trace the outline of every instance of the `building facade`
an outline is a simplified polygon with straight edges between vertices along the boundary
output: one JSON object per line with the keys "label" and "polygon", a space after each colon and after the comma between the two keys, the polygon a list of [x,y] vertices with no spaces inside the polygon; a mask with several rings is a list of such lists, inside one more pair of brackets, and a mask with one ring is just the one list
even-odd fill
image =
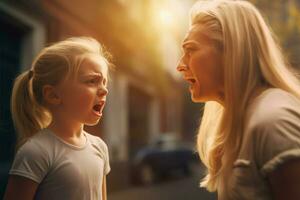
{"label": "building facade", "polygon": [[147,1],[140,2],[132,11],[125,2],[114,0],[109,1],[91,0],[86,1],[78,0],[71,1],[65,0],[32,0],[28,1],[22,0],[0,1],[0,25],[5,28],[0,31],[0,39],[1,89],[0,116],[1,158],[0,162],[1,176],[1,193],[5,189],[7,177],[7,171],[12,161],[14,152],[15,136],[9,109],[12,84],[16,75],[22,71],[30,68],[32,60],[43,47],[54,42],[73,36],[88,36],[93,37],[100,41],[113,56],[113,63],[117,66],[110,72],[109,93],[103,119],[99,124],[93,127],[84,127],[87,131],[102,138],[108,145],[111,160],[112,170],[108,178],[109,190],[113,191],[127,186],[130,181],[129,170],[129,162],[137,151],[146,145],[157,136],[166,132],[180,133],[181,124],[178,117],[181,112],[181,87],[174,88],[178,82],[164,67],[164,63],[158,50],[152,45],[160,34],[149,32],[151,26],[143,28],[140,21],[135,20],[132,13],[136,12],[141,15],[147,12],[148,7],[144,5]]}

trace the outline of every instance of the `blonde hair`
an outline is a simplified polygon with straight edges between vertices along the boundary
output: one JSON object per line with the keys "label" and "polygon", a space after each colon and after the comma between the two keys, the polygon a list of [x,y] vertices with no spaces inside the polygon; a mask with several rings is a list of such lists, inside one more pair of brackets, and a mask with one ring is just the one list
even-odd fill
{"label": "blonde hair", "polygon": [[288,69],[288,65],[283,56],[280,49],[271,32],[260,13],[252,4],[246,1],[235,0],[213,0],[209,1],[199,1],[192,7],[191,11],[190,26],[204,26],[201,33],[206,35],[215,42],[216,47],[221,47],[221,51],[223,58],[224,84],[224,104],[221,105],[215,102],[207,102],[205,106],[204,112],[197,138],[197,148],[201,159],[209,171],[206,176],[201,182],[201,186],[205,187],[210,191],[215,191],[220,187],[220,183],[224,180],[224,176],[231,166],[238,153],[243,135],[243,130],[245,122],[245,111],[256,90],[261,87],[273,87],[280,88],[291,93],[300,98],[300,86],[299,81],[295,75]]}
{"label": "blonde hair", "polygon": [[29,138],[35,134],[40,130],[48,126],[51,121],[51,115],[45,105],[43,98],[43,87],[48,84],[51,85],[55,85],[62,81],[68,77],[74,77],[78,72],[81,63],[86,57],[95,56],[101,58],[109,67],[109,62],[108,60],[109,54],[103,51],[102,47],[99,42],[92,38],[86,37],[74,37],[56,43],[43,49],[35,59],[32,64],[31,69],[20,74],[15,80],[12,93],[11,102],[11,111],[13,120],[17,133],[17,148],[21,146]]}

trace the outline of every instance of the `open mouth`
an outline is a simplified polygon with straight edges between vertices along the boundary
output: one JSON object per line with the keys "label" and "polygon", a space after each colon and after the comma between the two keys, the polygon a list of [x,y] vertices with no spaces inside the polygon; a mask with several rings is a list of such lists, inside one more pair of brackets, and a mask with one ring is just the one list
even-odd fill
{"label": "open mouth", "polygon": [[105,101],[102,101],[98,103],[93,106],[93,109],[96,113],[101,114],[104,107]]}
{"label": "open mouth", "polygon": [[197,81],[193,78],[189,78],[185,80],[191,84],[193,84]]}
{"label": "open mouth", "polygon": [[95,106],[94,104],[93,110],[97,112],[100,112],[101,108],[101,105],[100,104],[96,104]]}

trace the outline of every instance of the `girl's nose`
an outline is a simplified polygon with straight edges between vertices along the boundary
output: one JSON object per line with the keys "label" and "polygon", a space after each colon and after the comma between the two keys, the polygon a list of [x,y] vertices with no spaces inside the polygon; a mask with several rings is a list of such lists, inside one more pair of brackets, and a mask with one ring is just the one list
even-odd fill
{"label": "girl's nose", "polygon": [[106,96],[108,93],[108,89],[106,87],[102,86],[100,87],[99,88],[97,92],[97,95],[100,96]]}

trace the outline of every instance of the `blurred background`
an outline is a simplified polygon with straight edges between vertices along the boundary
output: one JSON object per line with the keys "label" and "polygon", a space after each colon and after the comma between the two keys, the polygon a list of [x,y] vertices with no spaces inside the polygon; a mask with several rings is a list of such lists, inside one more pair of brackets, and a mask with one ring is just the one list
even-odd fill
{"label": "blurred background", "polygon": [[[116,69],[110,72],[109,93],[103,119],[99,124],[93,127],[84,127],[87,131],[102,138],[108,145],[110,156],[111,171],[108,177],[108,198],[112,200],[141,199],[146,200],[155,199],[160,200],[175,199],[216,199],[216,195],[207,193],[204,189],[198,187],[200,179],[205,171],[195,153],[195,138],[198,124],[201,114],[202,105],[191,102],[187,86],[176,71],[176,65],[181,53],[180,44],[188,27],[188,10],[196,0],[36,0],[1,0],[0,5],[0,140],[0,199],[3,194],[7,182],[8,172],[14,155],[15,133],[11,119],[9,103],[13,81],[17,74],[30,67],[32,60],[43,47],[57,41],[73,36],[90,36],[99,40],[112,55]],[[299,69],[300,59],[298,55],[300,51],[300,0],[252,0],[262,12],[276,35],[294,69]]]}

